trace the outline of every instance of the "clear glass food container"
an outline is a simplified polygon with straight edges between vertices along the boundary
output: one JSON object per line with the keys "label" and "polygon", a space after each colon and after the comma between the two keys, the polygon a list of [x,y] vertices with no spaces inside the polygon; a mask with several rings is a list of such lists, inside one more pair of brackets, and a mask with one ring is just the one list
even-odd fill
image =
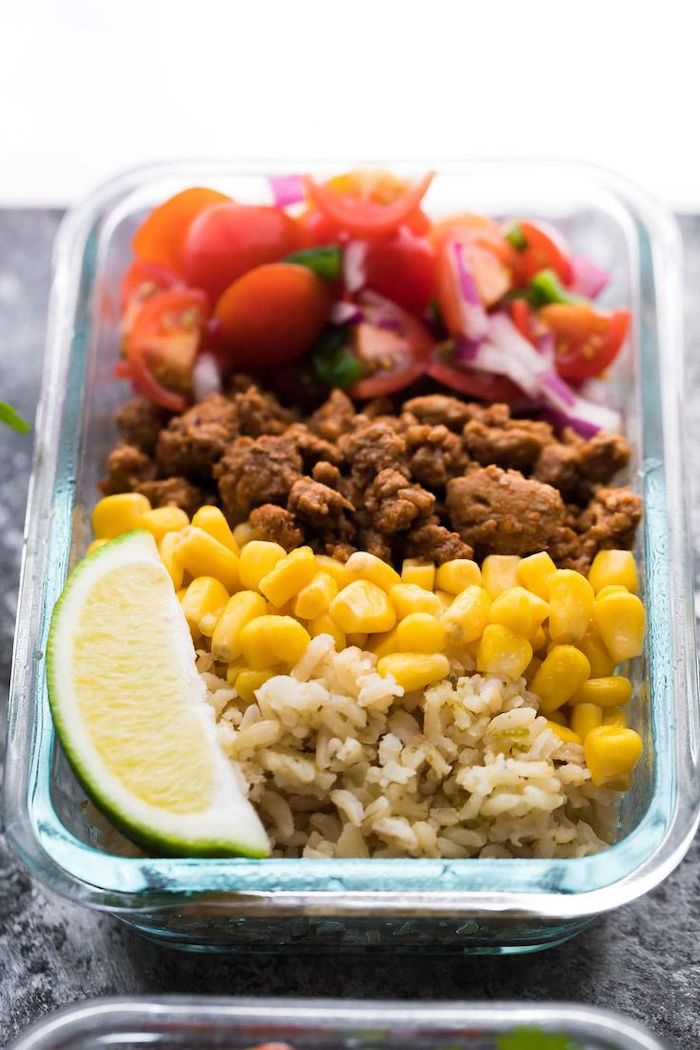
{"label": "clear glass food container", "polygon": [[95,1000],[68,1007],[30,1029],[11,1044],[8,1050],[135,1050],[145,1044],[167,1050],[243,1050],[265,1042],[287,1042],[296,1050],[391,1050],[400,1047],[409,1050],[511,1050],[507,1037],[524,1030],[532,1033],[528,1041],[523,1037],[519,1045],[537,1050],[536,1033],[551,1036],[555,1034],[575,1040],[576,1050],[664,1050],[661,1043],[634,1021],[613,1012],[588,1007],[556,1004],[525,1005],[514,1003],[415,1004],[342,1000],[266,1000],[163,997]]}
{"label": "clear glass food container", "polygon": [[[67,574],[89,543],[89,514],[110,445],[117,436],[112,414],[126,396],[125,386],[111,378],[118,353],[118,289],[134,228],[149,208],[188,185],[212,185],[243,201],[270,201],[269,166],[201,162],[134,170],[105,185],[66,217],[56,244],[44,382],[37,423],[12,680],[4,807],[7,836],[36,876],[57,892],[83,904],[113,912],[144,934],[176,945],[203,950],[422,951],[508,952],[534,950],[569,938],[596,915],[637,898],[662,880],[682,858],[698,824],[698,702],[681,436],[682,350],[679,237],[672,219],[632,186],[597,170],[569,164],[485,162],[441,165],[426,203],[431,213],[465,210],[554,221],[574,247],[610,269],[615,277],[603,301],[632,308],[631,344],[610,376],[635,453],[629,481],[644,498],[645,512],[637,548],[648,627],[644,654],[631,670],[641,699],[632,706],[633,723],[646,742],[632,790],[623,796],[619,842],[595,856],[565,860],[481,859],[329,860],[165,859],[123,855],[94,844],[82,793],[56,744],[46,695],[44,657],[49,617]],[[285,170],[338,171],[343,165],[303,163]],[[416,165],[396,165],[398,172],[415,172]]]}

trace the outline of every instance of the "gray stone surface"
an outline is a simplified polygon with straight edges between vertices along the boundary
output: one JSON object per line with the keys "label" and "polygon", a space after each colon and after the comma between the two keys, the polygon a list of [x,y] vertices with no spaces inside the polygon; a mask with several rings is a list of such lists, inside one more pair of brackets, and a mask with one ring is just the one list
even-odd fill
{"label": "gray stone surface", "polygon": [[[642,900],[600,920],[570,944],[532,956],[484,958],[410,958],[206,957],[183,954],[146,943],[113,918],[84,911],[53,896],[32,881],[0,839],[0,1040],[8,1038],[61,1005],[95,995],[169,992],[284,996],[392,997],[410,999],[496,999],[577,1001],[619,1009],[646,1023],[677,1050],[700,1045],[700,912],[696,901],[700,886],[700,844],[697,840],[682,865],[665,883]],[[60,216],[55,212],[0,212],[0,400],[10,400],[31,417],[39,385],[52,242]],[[31,439],[0,432],[0,709],[4,716]],[[682,221],[686,252],[686,277],[688,426],[692,464],[700,451],[700,358],[696,353],[700,332],[697,290],[700,286],[700,219],[690,218]],[[695,543],[700,545],[700,503],[694,502]]]}

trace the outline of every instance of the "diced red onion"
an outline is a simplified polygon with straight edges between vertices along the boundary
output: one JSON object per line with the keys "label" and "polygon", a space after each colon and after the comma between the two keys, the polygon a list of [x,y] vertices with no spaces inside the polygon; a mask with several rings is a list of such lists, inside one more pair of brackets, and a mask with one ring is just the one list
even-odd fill
{"label": "diced red onion", "polygon": [[579,395],[592,403],[606,407],[611,407],[612,403],[611,391],[609,382],[598,378],[592,378],[583,382],[578,389]]}
{"label": "diced red onion", "polygon": [[458,361],[467,364],[472,362],[477,358],[479,350],[485,339],[474,340],[465,338],[459,338],[454,341],[454,358]]}
{"label": "diced red onion", "polygon": [[222,388],[221,375],[217,360],[212,354],[204,353],[198,356],[194,365],[192,377],[193,394],[196,401],[200,401],[211,393],[220,393]]}
{"label": "diced red onion", "polygon": [[541,386],[546,390],[549,396],[549,400],[559,401],[566,408],[571,408],[575,403],[576,399],[574,393],[565,381],[554,371],[548,371],[541,374],[540,379]]}
{"label": "diced red onion", "polygon": [[337,301],[331,306],[330,319],[331,323],[338,325],[351,325],[359,323],[364,319],[364,314],[361,308],[357,304],[344,301]]}
{"label": "diced red onion", "polygon": [[554,368],[556,342],[553,333],[548,332],[538,338],[537,343],[537,349],[550,368]]}
{"label": "diced red onion", "polygon": [[354,240],[347,243],[343,251],[343,279],[346,290],[350,293],[358,292],[365,285],[366,279],[365,264],[367,245],[362,241]]}
{"label": "diced red onion", "polygon": [[460,306],[462,318],[462,334],[469,339],[477,340],[486,336],[489,329],[489,319],[485,309],[479,297],[474,277],[467,263],[461,244],[453,241],[450,247],[449,258],[455,275],[460,301]]}
{"label": "diced red onion", "polygon": [[391,300],[370,289],[364,289],[359,296],[359,300],[363,314],[363,318],[376,327],[392,331],[402,331],[404,327],[403,312],[399,306]]}
{"label": "diced red onion", "polygon": [[573,280],[571,286],[571,291],[589,298],[594,298],[603,290],[610,280],[610,273],[583,256],[572,256],[570,260],[573,271]]}
{"label": "diced red onion", "polygon": [[304,187],[301,175],[295,174],[288,175],[270,176],[269,182],[273,195],[275,205],[281,208],[294,204],[304,199]]}

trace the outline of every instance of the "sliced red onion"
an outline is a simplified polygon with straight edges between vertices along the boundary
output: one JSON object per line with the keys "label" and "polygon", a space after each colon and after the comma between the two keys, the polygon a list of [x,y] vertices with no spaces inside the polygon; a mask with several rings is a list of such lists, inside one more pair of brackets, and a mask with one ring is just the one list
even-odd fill
{"label": "sliced red onion", "polygon": [[553,333],[546,333],[537,339],[537,349],[550,368],[554,368],[556,342]]}
{"label": "sliced red onion", "polygon": [[606,407],[612,407],[612,401],[610,383],[599,378],[592,378],[583,382],[578,389],[579,395],[592,403]]}
{"label": "sliced red onion", "polygon": [[193,394],[196,401],[200,401],[211,393],[220,393],[222,389],[221,373],[217,359],[212,354],[204,353],[198,356],[194,365],[192,377]]}
{"label": "sliced red onion", "polygon": [[392,331],[402,331],[404,327],[403,312],[399,306],[391,300],[370,289],[365,289],[359,294],[359,299],[363,313],[363,318],[376,327]]}
{"label": "sliced red onion", "polygon": [[570,260],[573,271],[573,280],[571,286],[571,291],[589,298],[594,298],[603,290],[610,280],[610,273],[583,256],[571,256]]}
{"label": "sliced red onion", "polygon": [[297,174],[289,174],[291,175],[269,176],[269,182],[273,195],[275,205],[281,208],[294,204],[304,199],[304,188],[302,176]]}
{"label": "sliced red onion", "polygon": [[541,386],[548,397],[548,401],[558,401],[566,408],[570,408],[576,403],[576,398],[573,392],[566,382],[554,371],[548,371],[541,374],[540,379]]}
{"label": "sliced red onion", "polygon": [[600,407],[578,398],[575,407],[566,412],[553,408],[548,408],[543,414],[558,430],[569,426],[582,436],[587,439],[592,437],[601,430],[616,432],[620,431],[621,419],[619,413],[611,409],[605,409],[602,415]]}
{"label": "sliced red onion", "polygon": [[363,311],[357,304],[343,301],[337,301],[332,305],[330,315],[330,320],[332,324],[341,325],[351,325],[359,323],[364,320],[364,315]]}
{"label": "sliced red onion", "polygon": [[462,319],[462,334],[472,340],[477,340],[486,336],[489,330],[489,319],[485,309],[479,297],[474,276],[468,265],[462,245],[458,242],[453,242],[450,246],[449,258],[455,275],[460,301],[460,307]]}
{"label": "sliced red onion", "polygon": [[478,358],[478,353],[485,339],[474,340],[463,338],[459,338],[454,341],[454,359],[462,363],[469,364]]}
{"label": "sliced red onion", "polygon": [[358,292],[365,285],[366,279],[365,264],[367,245],[362,241],[354,240],[347,243],[343,251],[343,279],[346,290],[350,293]]}

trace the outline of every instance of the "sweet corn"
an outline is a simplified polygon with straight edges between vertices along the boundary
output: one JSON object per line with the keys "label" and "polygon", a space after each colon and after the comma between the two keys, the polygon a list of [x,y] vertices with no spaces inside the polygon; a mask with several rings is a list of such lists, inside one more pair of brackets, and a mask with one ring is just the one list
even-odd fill
{"label": "sweet corn", "polygon": [[518,585],[518,569],[522,559],[518,556],[502,555],[490,555],[484,559],[481,569],[482,579],[481,584],[492,599],[508,588]]}
{"label": "sweet corn", "polygon": [[327,573],[334,578],[340,589],[352,581],[352,576],[345,564],[332,557],[325,555],[317,555],[316,558],[318,569]]}
{"label": "sweet corn", "polygon": [[639,598],[633,594],[619,592],[596,598],[594,612],[597,629],[612,659],[617,663],[640,655],[642,651],[645,622],[644,608]]}
{"label": "sweet corn", "polygon": [[564,727],[568,725],[567,721],[563,714],[560,710],[556,710],[550,714],[548,721],[556,724],[560,726]]}
{"label": "sweet corn", "polygon": [[371,652],[379,658],[396,653],[399,649],[397,629],[396,627],[391,630],[371,636],[367,643],[367,650]]}
{"label": "sweet corn", "polygon": [[634,556],[630,550],[602,550],[597,553],[589,570],[588,579],[596,593],[600,592],[606,586],[620,584],[632,593],[636,593],[638,589],[638,575]]}
{"label": "sweet corn", "polygon": [[596,596],[598,598],[603,598],[610,594],[619,593],[629,593],[627,588],[619,584],[607,585],[600,590]]}
{"label": "sweet corn", "polygon": [[594,596],[592,588],[584,576],[574,570],[556,570],[549,578],[549,633],[555,643],[580,642],[586,634],[593,612]]}
{"label": "sweet corn", "polygon": [[582,683],[587,680],[590,672],[590,665],[585,655],[572,645],[555,645],[548,653],[532,681],[531,688],[540,698],[542,712],[547,715],[561,706],[571,698]]}
{"label": "sweet corn", "polygon": [[[542,659],[535,655],[534,654],[531,660],[524,672],[524,676],[529,687],[542,663]],[[561,723],[565,725],[565,720]]]}
{"label": "sweet corn", "polygon": [[622,676],[607,676],[598,678],[591,678],[580,686],[572,698],[572,703],[576,704],[583,703],[593,703],[603,707],[616,707],[626,703],[630,700],[633,690],[630,680]]}
{"label": "sweet corn", "polygon": [[176,596],[178,601],[182,602],[183,598],[187,591],[187,587],[184,586],[176,591]]}
{"label": "sweet corn", "polygon": [[241,551],[251,540],[255,539],[255,531],[249,522],[242,522],[235,526],[232,533],[235,541]]}
{"label": "sweet corn", "polygon": [[533,652],[529,642],[501,624],[489,624],[484,629],[479,646],[477,658],[477,670],[512,680],[519,679],[532,660]]}
{"label": "sweet corn", "polygon": [[369,633],[378,633],[391,630],[396,622],[396,613],[385,591],[372,581],[359,579],[350,583],[340,591],[330,605],[330,614],[338,626],[347,633],[365,631]]}
{"label": "sweet corn", "polygon": [[559,723],[553,720],[547,720],[547,728],[555,734],[563,744],[581,744],[581,739],[578,733],[573,729]]}
{"label": "sweet corn", "polygon": [[396,628],[398,647],[401,651],[410,652],[431,653],[442,652],[446,644],[446,630],[443,624],[436,617],[424,612],[413,612],[400,621]]}
{"label": "sweet corn", "polygon": [[267,598],[277,606],[281,606],[292,599],[305,586],[310,582],[317,572],[317,566],[314,554],[310,547],[306,546],[295,549],[289,553],[275,565],[273,569],[260,580],[259,589]]}
{"label": "sweet corn", "polygon": [[453,648],[457,649],[480,638],[488,622],[489,609],[491,604],[489,596],[484,588],[476,586],[469,586],[462,593],[455,597],[448,609],[442,615],[442,621],[446,629],[448,645]]}
{"label": "sweet corn", "polygon": [[493,600],[489,612],[489,619],[491,623],[499,623],[521,636],[533,642],[550,609],[547,603],[535,594],[521,586],[516,586],[503,591]]}
{"label": "sweet corn", "polygon": [[229,594],[223,585],[216,578],[205,576],[194,578],[187,588],[181,604],[192,633],[210,633],[202,629],[202,621],[209,617],[213,617],[214,623],[229,600]]}
{"label": "sweet corn", "polygon": [[333,638],[337,652],[342,651],[347,645],[345,633],[340,629],[332,618],[329,613],[325,612],[308,622],[307,628],[312,638],[322,634],[328,634]]}
{"label": "sweet corn", "polygon": [[89,555],[109,541],[103,538],[104,539],[96,539],[91,542],[87,548],[86,555]]}
{"label": "sweet corn", "polygon": [[448,592],[440,589],[437,589],[434,593],[440,602],[443,610],[449,608],[453,601],[455,596]]}
{"label": "sweet corn", "polygon": [[436,574],[436,586],[440,589],[456,595],[468,586],[475,585],[480,586],[482,582],[482,574],[476,562],[468,559],[454,559],[444,563],[438,567]]}
{"label": "sweet corn", "polygon": [[132,492],[106,496],[99,500],[92,511],[92,525],[95,538],[100,539],[111,539],[123,533],[139,527],[138,522],[142,515],[151,509],[150,501],[144,496],[137,493]]}
{"label": "sweet corn", "polygon": [[400,576],[390,565],[374,555],[366,552],[358,551],[351,555],[345,565],[352,581],[360,579],[370,581],[387,592],[395,585],[401,582]]}
{"label": "sweet corn", "polygon": [[202,529],[211,535],[235,554],[240,554],[240,548],[224,515],[219,508],[209,505],[198,508],[192,520],[193,525]]}
{"label": "sweet corn", "polygon": [[156,543],[160,543],[163,538],[167,533],[180,531],[189,525],[189,519],[187,515],[182,509],[172,506],[166,506],[145,511],[138,520],[137,527],[147,529],[154,537]]}
{"label": "sweet corn", "polygon": [[600,636],[593,631],[589,631],[579,643],[580,648],[588,658],[591,668],[591,674],[593,678],[612,676],[615,666],[614,662],[611,658]]}
{"label": "sweet corn", "polygon": [[436,570],[435,565],[431,562],[427,562],[420,559],[404,559],[401,572],[401,580],[403,583],[416,585],[431,591],[435,588]]}
{"label": "sweet corn", "polygon": [[286,556],[286,550],[279,544],[267,541],[251,540],[241,548],[239,571],[241,586],[251,590],[259,590],[260,581]]}
{"label": "sweet corn", "polygon": [[532,639],[532,643],[534,651],[537,652],[547,647],[550,643],[550,639],[547,631],[541,626],[540,626],[535,633]]}
{"label": "sweet corn", "polygon": [[548,553],[543,551],[529,556],[522,559],[517,568],[518,582],[524,587],[546,601],[549,597],[549,580],[556,570],[556,566]]}
{"label": "sweet corn", "polygon": [[580,703],[573,708],[570,715],[570,726],[578,735],[583,742],[589,732],[598,727],[603,723],[603,710],[599,705],[592,703]]}
{"label": "sweet corn", "polygon": [[234,685],[238,676],[245,667],[243,661],[239,659],[229,664],[226,671],[226,679],[228,684]]}
{"label": "sweet corn", "polygon": [[320,571],[299,591],[293,605],[294,615],[305,619],[312,619],[326,611],[339,590],[336,580],[329,574],[324,571]]}
{"label": "sweet corn", "polygon": [[398,583],[390,588],[388,594],[399,619],[415,612],[424,612],[439,617],[443,612],[440,600],[434,593],[414,584]]}
{"label": "sweet corn", "polygon": [[369,636],[367,632],[350,632],[347,636],[347,646],[354,646],[363,650],[366,648]]}
{"label": "sweet corn", "polygon": [[449,660],[442,654],[426,654],[418,652],[402,652],[385,656],[378,660],[377,672],[382,675],[391,675],[406,692],[412,692],[436,683],[447,677],[449,673]]}
{"label": "sweet corn", "polygon": [[275,671],[255,670],[244,668],[237,673],[235,680],[235,688],[240,698],[247,704],[253,703],[256,699],[256,691],[267,681],[274,676]]}
{"label": "sweet corn", "polygon": [[634,730],[609,725],[601,726],[589,732],[584,743],[584,755],[593,783],[599,787],[605,786],[630,773],[640,758],[643,748],[641,737]]}
{"label": "sweet corn", "polygon": [[230,662],[241,655],[240,635],[243,627],[256,617],[266,615],[267,605],[263,597],[255,591],[245,590],[231,596],[218,620],[212,636],[211,650],[215,660],[222,662]]}
{"label": "sweet corn", "polygon": [[212,576],[220,581],[230,594],[239,586],[239,557],[208,533],[194,526],[189,526],[176,535],[181,538],[178,548],[178,555],[186,571],[194,578],[201,576]]}
{"label": "sweet corn", "polygon": [[175,589],[178,590],[182,585],[184,577],[184,568],[180,554],[181,534],[177,532],[165,534],[159,545],[159,556],[161,561],[171,577]]}
{"label": "sweet corn", "polygon": [[263,615],[251,620],[243,626],[239,638],[242,655],[245,662],[252,670],[265,670],[281,663],[291,667],[302,657],[311,639],[309,633],[297,620],[289,616]]}
{"label": "sweet corn", "polygon": [[627,728],[627,722],[624,709],[619,707],[612,707],[603,710],[602,725],[611,725],[620,728]]}

